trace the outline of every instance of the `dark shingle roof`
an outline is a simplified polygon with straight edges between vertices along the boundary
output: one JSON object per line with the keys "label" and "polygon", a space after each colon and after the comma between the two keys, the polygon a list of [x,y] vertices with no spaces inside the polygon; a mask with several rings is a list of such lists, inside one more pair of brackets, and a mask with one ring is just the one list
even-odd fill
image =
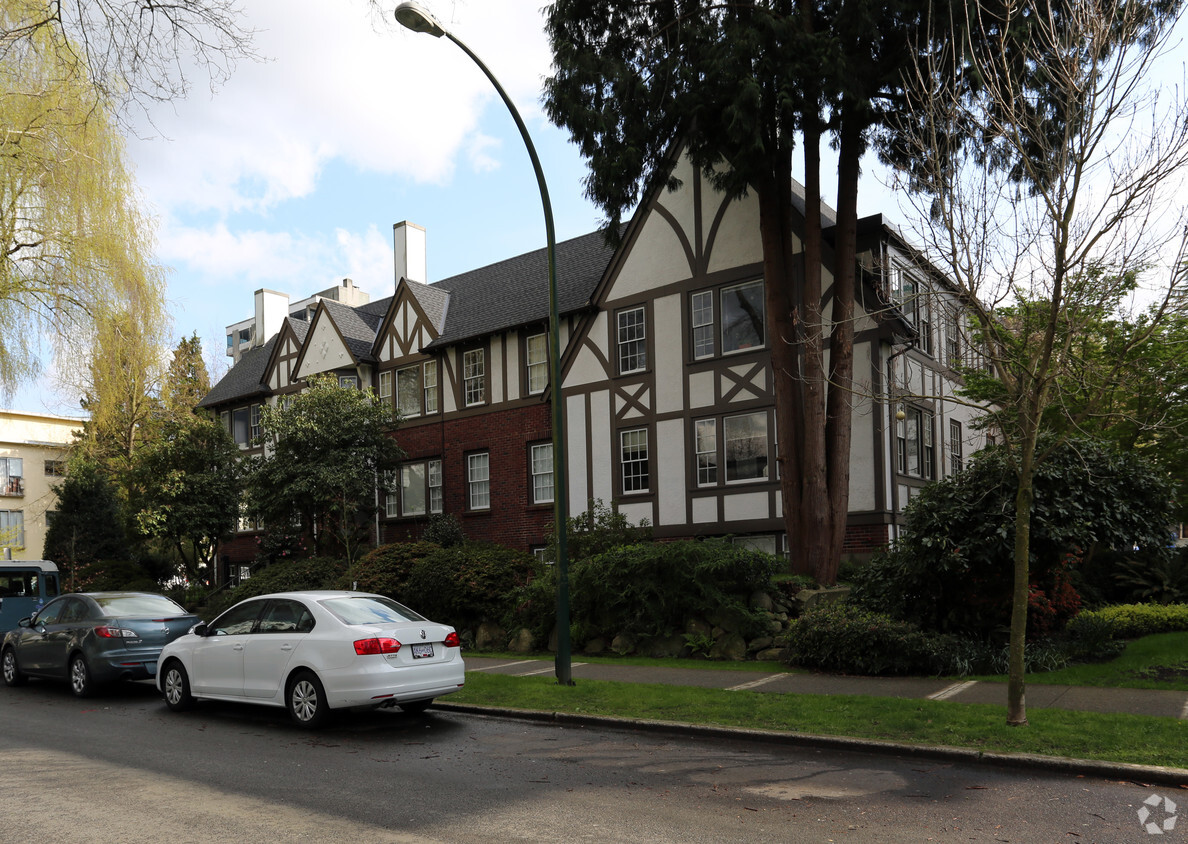
{"label": "dark shingle roof", "polygon": [[321,304],[337,326],[348,348],[356,360],[362,362],[375,362],[371,350],[375,342],[376,332],[382,319],[381,315],[346,306],[329,300],[324,300]]}
{"label": "dark shingle roof", "polygon": [[244,398],[266,392],[264,381],[267,365],[279,334],[268,340],[263,346],[245,351],[239,360],[199,403],[199,407],[210,407],[235,399]]}
{"label": "dark shingle roof", "polygon": [[448,291],[441,287],[412,282],[406,280],[406,284],[411,294],[415,297],[436,331],[441,332],[447,312],[449,297]]}
{"label": "dark shingle roof", "polygon": [[[450,293],[444,329],[429,348],[437,348],[509,328],[549,318],[547,249],[541,249],[440,281],[430,286]],[[587,305],[614,252],[600,230],[556,245],[558,311],[563,314],[579,310]]]}

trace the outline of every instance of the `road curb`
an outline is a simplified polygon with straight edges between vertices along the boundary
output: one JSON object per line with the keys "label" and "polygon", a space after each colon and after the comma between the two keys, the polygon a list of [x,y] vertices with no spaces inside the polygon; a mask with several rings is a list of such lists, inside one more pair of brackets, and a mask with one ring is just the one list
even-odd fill
{"label": "road curb", "polygon": [[640,731],[663,734],[725,739],[857,752],[869,752],[981,764],[1133,782],[1144,785],[1188,786],[1188,769],[1101,761],[1033,754],[985,752],[967,748],[906,743],[781,731],[701,725],[670,721],[623,718],[442,702],[434,701],[433,710],[478,714],[486,716],[564,725]]}

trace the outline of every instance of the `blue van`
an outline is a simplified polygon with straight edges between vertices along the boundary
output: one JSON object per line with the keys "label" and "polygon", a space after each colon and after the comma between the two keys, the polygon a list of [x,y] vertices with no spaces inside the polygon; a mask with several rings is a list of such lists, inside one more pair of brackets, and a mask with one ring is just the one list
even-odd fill
{"label": "blue van", "polygon": [[17,627],[19,620],[34,615],[47,601],[59,595],[59,575],[57,565],[48,561],[18,561],[0,560],[0,635]]}

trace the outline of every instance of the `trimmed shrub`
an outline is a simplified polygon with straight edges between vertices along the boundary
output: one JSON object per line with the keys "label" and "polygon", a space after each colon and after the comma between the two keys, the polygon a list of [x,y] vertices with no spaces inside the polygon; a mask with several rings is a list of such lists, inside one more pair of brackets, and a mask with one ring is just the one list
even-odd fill
{"label": "trimmed shrub", "polygon": [[422,536],[424,541],[436,544],[441,547],[451,547],[462,544],[467,540],[460,522],[455,515],[439,513],[431,516]]}
{"label": "trimmed shrub", "polygon": [[431,542],[396,542],[376,548],[361,557],[338,581],[338,588],[382,594],[402,601],[412,570],[422,559],[439,550],[440,546]]}
{"label": "trimmed shrub", "polygon": [[536,560],[530,555],[488,543],[468,542],[454,547],[436,549],[414,564],[400,599],[418,612],[436,621],[453,625],[459,630],[473,628],[485,621],[503,621],[514,592],[529,582],[536,570]]}
{"label": "trimmed shrub", "polygon": [[100,560],[79,566],[74,579],[74,590],[80,592],[109,591],[134,591],[159,592],[161,588],[159,583],[143,565],[129,560]]}
{"label": "trimmed shrub", "polygon": [[1119,638],[1136,638],[1157,633],[1188,631],[1188,604],[1127,604],[1107,607],[1098,610],[1083,612],[1069,623],[1068,632],[1070,636],[1092,636],[1101,638],[1103,625],[1112,636]]}
{"label": "trimmed shrub", "polygon": [[201,615],[205,618],[210,619],[235,603],[250,597],[277,592],[335,588],[346,567],[345,561],[323,557],[281,560],[268,566],[233,588],[214,595]]}
{"label": "trimmed shrub", "polygon": [[896,620],[886,614],[870,611],[850,602],[838,601],[810,608],[790,625],[785,660],[788,664],[837,672],[868,675],[931,673],[935,662],[935,646],[915,624]]}

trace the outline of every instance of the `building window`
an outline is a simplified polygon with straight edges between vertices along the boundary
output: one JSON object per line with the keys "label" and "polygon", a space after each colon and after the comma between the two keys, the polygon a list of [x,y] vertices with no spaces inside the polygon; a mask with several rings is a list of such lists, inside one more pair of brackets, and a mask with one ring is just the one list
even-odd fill
{"label": "building window", "polygon": [[769,449],[768,428],[768,415],[766,411],[727,417],[722,420],[725,457],[726,482],[766,479],[768,475]]}
{"label": "building window", "polygon": [[258,437],[260,432],[260,413],[261,407],[258,403],[245,407],[222,412],[223,423],[236,443],[242,448],[250,447],[254,438]]}
{"label": "building window", "polygon": [[23,519],[23,511],[0,510],[0,547],[24,548],[25,542]]}
{"label": "building window", "polygon": [[530,446],[530,469],[532,478],[533,504],[551,503],[554,499],[553,447],[551,443],[534,445]]}
{"label": "building window", "polygon": [[620,448],[623,494],[646,492],[650,490],[650,471],[647,429],[636,429],[620,432]]}
{"label": "building window", "polygon": [[957,474],[963,470],[963,451],[962,428],[960,421],[956,420],[950,420],[949,425],[949,440],[950,474]]}
{"label": "building window", "polygon": [[67,469],[65,461],[59,460],[44,460],[44,472],[47,477],[65,477],[67,473]]}
{"label": "building window", "polygon": [[527,337],[526,348],[527,385],[529,394],[537,394],[544,391],[548,382],[548,349],[547,334],[541,333]]}
{"label": "building window", "polygon": [[23,458],[0,458],[0,494],[8,496],[24,496],[23,462]]}
{"label": "building window", "polygon": [[441,459],[427,461],[427,475],[429,510],[432,514],[443,513],[442,465]]}
{"label": "building window", "polygon": [[257,404],[253,404],[250,408],[250,436],[253,441],[258,440],[260,436],[260,427],[261,405]]}
{"label": "building window", "polygon": [[421,366],[417,365],[396,370],[396,409],[402,417],[413,417],[421,415],[423,393],[421,379]]}
{"label": "building window", "polygon": [[393,375],[392,371],[379,372],[378,379],[378,396],[381,402],[386,405],[391,406],[392,398],[392,387]]}
{"label": "building window", "polygon": [[393,518],[399,515],[399,475],[397,471],[389,471],[384,473],[385,505],[385,513],[386,517]]}
{"label": "building window", "polygon": [[463,353],[464,406],[470,406],[485,403],[485,362],[483,349],[474,349]]}
{"label": "building window", "polygon": [[395,472],[387,487],[389,491],[386,502],[386,513],[390,518],[398,514],[407,517],[441,513],[443,505],[441,459],[431,459],[403,464],[399,471],[399,509],[397,505]]}
{"label": "building window", "polygon": [[695,360],[711,357],[715,354],[713,291],[702,291],[693,294],[690,298],[693,356]]}
{"label": "building window", "polygon": [[437,391],[438,383],[436,360],[428,360],[423,363],[424,408],[425,414],[434,414],[438,412],[438,395]]}
{"label": "building window", "polygon": [[955,317],[946,323],[945,348],[946,362],[949,367],[956,368],[962,365],[962,347],[960,333],[960,321]]}
{"label": "building window", "polygon": [[617,319],[618,370],[620,374],[643,371],[647,365],[645,309],[641,306],[618,312]]}
{"label": "building window", "polygon": [[722,350],[724,354],[764,346],[764,295],[763,282],[760,280],[723,289],[721,294]]}
{"label": "building window", "polygon": [[358,377],[355,375],[340,375],[338,379],[339,386],[343,388],[358,389]]}
{"label": "building window", "polygon": [[928,479],[934,478],[934,446],[933,413],[913,406],[901,406],[902,419],[897,413],[897,447],[899,472],[906,475]]}
{"label": "building window", "polygon": [[482,510],[490,508],[489,466],[489,454],[488,452],[467,455],[468,508],[472,510]]}
{"label": "building window", "polygon": [[715,485],[718,480],[717,431],[717,419],[704,419],[695,421],[695,448],[697,464],[697,482],[699,486]]}

